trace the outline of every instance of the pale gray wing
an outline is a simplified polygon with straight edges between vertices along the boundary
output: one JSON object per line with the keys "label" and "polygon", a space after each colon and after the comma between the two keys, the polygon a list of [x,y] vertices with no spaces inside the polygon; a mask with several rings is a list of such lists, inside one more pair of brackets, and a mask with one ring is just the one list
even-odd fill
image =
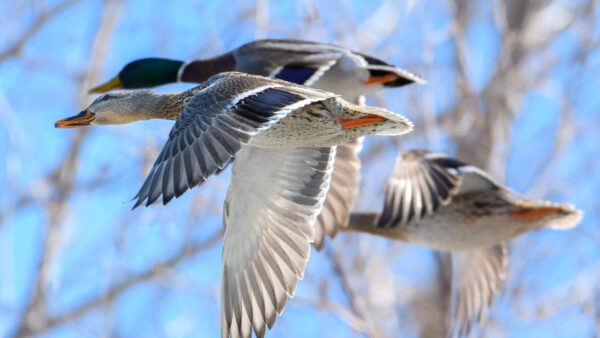
{"label": "pale gray wing", "polygon": [[268,128],[291,111],[317,101],[322,101],[335,95],[307,88],[291,87],[280,81],[237,73],[222,73],[211,78],[208,85],[194,96],[185,107],[171,131],[168,140],[159,155],[140,190],[133,199],[137,199],[134,208],[147,201],[146,207],[162,196],[164,205],[174,197],[179,197],[187,190],[203,182],[209,177],[223,169],[232,160],[243,144],[248,143],[253,136]]}
{"label": "pale gray wing", "polygon": [[459,190],[457,194],[463,194],[476,191],[497,190],[501,190],[508,191],[508,189],[496,183],[492,177],[482,170],[476,167],[468,165],[464,165],[456,168],[456,172],[460,174],[463,178],[463,180]]}
{"label": "pale gray wing", "polygon": [[[339,64],[345,69],[357,67],[365,70],[370,77],[377,78],[392,75],[397,79],[386,83],[385,87],[398,87],[416,82],[421,83],[425,82],[421,77],[400,68],[390,65],[383,61],[361,53],[354,52],[339,46],[315,42],[296,40],[272,39],[254,41],[243,46],[235,51],[238,61],[236,69],[255,74],[268,75],[288,81],[309,86],[313,84],[334,65]],[[344,56],[347,60],[341,60]]]}
{"label": "pale gray wing", "polygon": [[344,49],[331,45],[293,40],[286,40],[266,39],[252,42],[240,47],[234,52],[238,62],[235,68],[240,71],[272,77],[299,84],[311,86],[345,54]]}
{"label": "pale gray wing", "polygon": [[258,337],[264,336],[266,326],[272,329],[277,315],[283,311],[288,296],[293,296],[298,280],[302,278],[310,252],[310,245],[314,237],[314,224],[328,190],[335,152],[335,148],[308,148],[272,149],[244,146],[233,165],[231,182],[227,193],[224,219],[225,225],[221,287],[221,317],[222,337],[251,337],[253,329]]}
{"label": "pale gray wing", "polygon": [[406,224],[412,221],[418,221],[426,215],[430,215],[441,206],[449,204],[452,198],[459,190],[462,179],[461,175],[455,169],[466,165],[461,162],[443,155],[423,150],[414,150],[402,153],[397,159],[393,172],[389,178],[383,209],[377,224],[378,227],[394,227],[400,224]]}
{"label": "pale gray wing", "polygon": [[319,215],[315,224],[315,239],[313,244],[317,250],[321,250],[326,234],[333,239],[341,229],[347,227],[349,222],[350,214],[354,207],[355,198],[359,191],[360,179],[360,171],[361,163],[358,155],[362,147],[362,138],[348,144],[338,145],[335,158],[330,187],[321,212]]}
{"label": "pale gray wing", "polygon": [[452,270],[452,290],[453,298],[449,326],[448,336],[459,337],[467,336],[474,325],[482,319],[483,310],[491,306],[495,295],[498,293],[505,279],[508,261],[506,244],[500,243],[480,249],[451,252]]}

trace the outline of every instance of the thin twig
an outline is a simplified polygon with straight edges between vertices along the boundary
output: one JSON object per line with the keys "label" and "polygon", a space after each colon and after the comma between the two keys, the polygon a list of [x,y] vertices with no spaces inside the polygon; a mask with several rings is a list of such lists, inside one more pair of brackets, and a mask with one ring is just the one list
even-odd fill
{"label": "thin twig", "polygon": [[191,259],[199,253],[212,247],[219,242],[223,235],[221,231],[217,231],[200,243],[184,246],[170,258],[163,262],[159,262],[153,265],[144,272],[130,276],[117,283],[99,295],[77,306],[66,313],[56,316],[47,318],[44,325],[27,333],[39,335],[65,323],[79,319],[92,310],[104,305],[112,302],[126,291],[136,286],[149,281],[162,275],[186,259]]}
{"label": "thin twig", "polygon": [[13,44],[4,51],[0,53],[0,63],[11,57],[17,56],[30,39],[43,27],[45,23],[65,10],[66,10],[82,0],[66,0],[39,15],[35,22],[19,36]]}

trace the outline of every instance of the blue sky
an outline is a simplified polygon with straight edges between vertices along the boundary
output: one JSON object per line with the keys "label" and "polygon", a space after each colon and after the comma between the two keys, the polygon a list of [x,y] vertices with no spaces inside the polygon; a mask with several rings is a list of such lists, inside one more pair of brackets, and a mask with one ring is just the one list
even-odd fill
{"label": "blue sky", "polygon": [[[511,123],[505,183],[526,196],[574,203],[585,212],[584,223],[569,233],[545,230],[529,233],[509,243],[511,264],[504,292],[496,301],[481,332],[487,336],[591,336],[600,328],[593,315],[599,311],[598,294],[599,245],[598,212],[600,129],[600,97],[596,93],[599,83],[600,52],[596,48],[583,60],[577,56],[586,42],[581,33],[588,31],[595,42],[600,38],[598,26],[578,19],[568,30],[557,34],[546,48],[527,57],[525,78],[539,74],[537,70],[550,64],[550,71],[522,92]],[[285,1],[237,1],[157,2],[130,0],[108,15],[116,19],[95,85],[112,77],[128,62],[141,57],[158,56],[184,60],[218,54],[257,38],[299,38],[340,44],[370,54],[423,75],[429,84],[377,94],[368,100],[422,123],[425,109],[439,117],[457,102],[455,43],[450,37],[452,16],[450,8],[435,1],[357,1],[353,2]],[[227,187],[229,169],[165,207],[158,206],[130,211],[130,200],[141,184],[151,158],[144,159],[143,154],[161,147],[173,122],[149,121],[124,126],[92,127],[83,142],[75,177],[76,189],[67,197],[67,209],[53,230],[53,251],[43,277],[48,309],[53,316],[63,313],[103,292],[127,276],[145,271],[157,262],[168,260],[185,244],[200,243],[221,230],[221,206]],[[54,129],[54,121],[77,113],[94,98],[83,94],[80,80],[89,69],[95,34],[101,20],[102,1],[82,0],[47,22],[24,46],[19,54],[0,62],[0,155],[0,211],[4,216],[0,230],[0,337],[13,333],[31,294],[33,280],[50,220],[47,206],[57,199],[55,186],[46,178],[66,156],[76,131]],[[110,303],[46,332],[41,336],[215,336],[219,330],[218,303],[221,245],[219,241],[156,278],[130,288]],[[436,266],[429,250],[378,239],[343,235],[328,244],[334,252],[366,260],[366,270],[379,268],[383,285],[392,285],[393,311],[388,320],[375,319],[385,334],[401,328],[403,336],[416,336],[417,327],[407,301],[432,285]],[[305,276],[270,337],[349,336],[353,331],[338,312],[316,307],[326,285],[328,301],[345,307],[349,306],[326,253],[313,252]],[[382,190],[399,149],[419,146],[452,153],[457,147],[445,128],[434,125],[429,137],[420,132],[400,141],[369,139],[365,145],[362,189],[357,208],[372,211],[381,206]],[[474,8],[466,36],[468,81],[477,94],[486,87],[499,60],[501,38],[489,4],[480,4]],[[0,1],[0,53],[10,46],[43,10],[60,2]],[[369,299],[373,288],[361,283],[369,276],[357,275],[355,285]],[[162,92],[182,91],[191,84],[173,84],[155,90]],[[9,212],[21,196],[30,196],[33,202]],[[555,2],[567,10],[580,2]],[[590,15],[597,20],[600,11],[596,5]],[[553,152],[558,138],[560,146]]]}

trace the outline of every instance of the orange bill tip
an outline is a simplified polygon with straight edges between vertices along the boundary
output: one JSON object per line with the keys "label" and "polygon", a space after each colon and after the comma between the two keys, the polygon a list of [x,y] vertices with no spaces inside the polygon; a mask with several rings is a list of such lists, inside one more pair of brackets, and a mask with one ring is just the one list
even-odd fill
{"label": "orange bill tip", "polygon": [[87,109],[74,116],[60,120],[55,123],[55,128],[59,128],[66,129],[89,125],[95,120],[95,116]]}

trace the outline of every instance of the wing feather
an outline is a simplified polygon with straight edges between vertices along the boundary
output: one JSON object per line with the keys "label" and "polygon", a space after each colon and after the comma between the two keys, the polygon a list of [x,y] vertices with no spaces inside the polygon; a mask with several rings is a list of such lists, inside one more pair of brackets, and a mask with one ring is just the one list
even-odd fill
{"label": "wing feather", "polygon": [[221,297],[222,309],[222,337],[235,336],[239,333],[243,337],[250,337],[253,330],[258,336],[264,336],[265,328],[274,326],[276,315],[283,311],[287,297],[293,295],[299,279],[303,278],[305,268],[310,252],[310,245],[314,237],[314,224],[324,201],[331,177],[335,148],[266,149],[247,145],[242,148],[233,166],[232,177],[226,199],[225,232],[223,256]]}
{"label": "wing feather", "polygon": [[485,308],[491,306],[495,295],[500,291],[501,286],[505,279],[508,261],[506,245],[502,242],[491,246],[473,250],[452,252],[452,282],[453,304],[451,310],[449,336],[467,336],[474,325],[481,321]]}
{"label": "wing feather", "polygon": [[318,251],[323,247],[325,236],[326,235],[334,239],[339,230],[348,226],[350,214],[354,207],[355,198],[359,191],[360,179],[360,171],[361,163],[358,155],[362,147],[362,142],[362,138],[348,144],[338,145],[336,152],[333,171],[331,175],[331,184],[324,203],[322,211],[319,215],[315,224],[315,239],[313,244]]}
{"label": "wing feather", "polygon": [[462,180],[462,176],[456,172],[455,167],[447,167],[437,160],[440,155],[421,150],[416,150],[403,153],[398,158],[388,184],[383,209],[377,223],[377,227],[395,227],[401,224],[407,224],[411,222],[417,222],[424,217],[432,214],[441,206],[448,205],[451,201],[452,196],[458,193]]}

